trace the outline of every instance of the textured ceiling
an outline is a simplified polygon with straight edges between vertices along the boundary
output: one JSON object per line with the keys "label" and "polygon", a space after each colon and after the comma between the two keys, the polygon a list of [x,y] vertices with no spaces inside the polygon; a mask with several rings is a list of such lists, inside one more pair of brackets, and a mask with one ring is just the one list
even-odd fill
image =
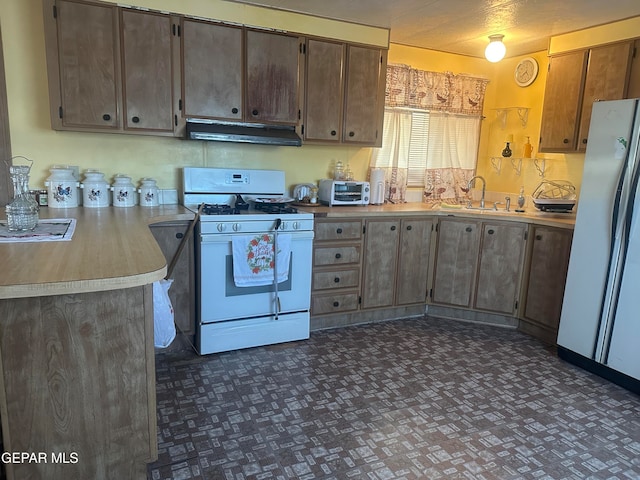
{"label": "textured ceiling", "polygon": [[236,2],[268,7],[390,29],[390,41],[394,43],[477,57],[482,57],[490,34],[505,34],[504,42],[507,47],[507,57],[521,55],[546,50],[551,36],[582,29],[640,15],[640,0],[231,0]]}

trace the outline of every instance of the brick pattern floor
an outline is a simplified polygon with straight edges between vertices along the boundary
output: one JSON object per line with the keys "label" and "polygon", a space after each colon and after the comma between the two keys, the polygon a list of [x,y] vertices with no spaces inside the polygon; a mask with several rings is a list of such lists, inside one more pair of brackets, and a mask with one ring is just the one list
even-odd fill
{"label": "brick pattern floor", "polygon": [[555,479],[640,479],[640,397],[609,382],[558,359],[553,350],[526,335],[510,329],[431,318],[396,321],[313,332],[309,340],[199,357],[191,352],[157,354],[157,388],[159,460],[148,467],[149,480],[180,479],[234,480],[255,479],[381,479]]}

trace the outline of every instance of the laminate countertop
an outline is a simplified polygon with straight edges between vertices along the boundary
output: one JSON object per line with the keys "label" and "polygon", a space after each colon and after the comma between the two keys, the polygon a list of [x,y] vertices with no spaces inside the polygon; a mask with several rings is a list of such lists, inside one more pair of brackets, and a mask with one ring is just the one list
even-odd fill
{"label": "laminate countertop", "polygon": [[163,205],[156,207],[120,207],[55,209],[46,207],[40,209],[40,218],[76,218],[76,229],[71,241],[0,243],[0,260],[2,267],[0,278],[0,299],[70,294],[120,289],[145,285],[164,278],[167,267],[166,260],[148,225],[169,221],[188,221],[194,219],[194,212],[178,205]]}
{"label": "laminate countertop", "polygon": [[463,218],[489,220],[513,221],[562,228],[573,229],[575,224],[575,213],[552,213],[542,212],[532,207],[526,208],[524,213],[515,212],[513,208],[508,212],[503,209],[494,210],[490,209],[481,210],[477,209],[468,209],[464,207],[440,207],[418,202],[409,202],[400,204],[369,205],[361,206],[320,206],[314,207],[298,206],[297,208],[302,211],[313,213],[315,218],[382,217],[395,217],[429,215],[436,216],[451,216]]}

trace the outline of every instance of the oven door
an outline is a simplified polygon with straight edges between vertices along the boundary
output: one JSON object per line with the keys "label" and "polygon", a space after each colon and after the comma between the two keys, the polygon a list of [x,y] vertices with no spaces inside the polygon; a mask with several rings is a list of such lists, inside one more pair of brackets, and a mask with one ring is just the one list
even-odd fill
{"label": "oven door", "polygon": [[200,324],[250,318],[309,311],[310,305],[312,249],[313,231],[291,233],[283,232],[278,235],[291,234],[289,272],[287,281],[278,283],[277,293],[278,301],[276,301],[274,284],[259,286],[239,287],[234,283],[233,266],[232,239],[235,234],[202,234],[198,243],[198,288],[199,320]]}

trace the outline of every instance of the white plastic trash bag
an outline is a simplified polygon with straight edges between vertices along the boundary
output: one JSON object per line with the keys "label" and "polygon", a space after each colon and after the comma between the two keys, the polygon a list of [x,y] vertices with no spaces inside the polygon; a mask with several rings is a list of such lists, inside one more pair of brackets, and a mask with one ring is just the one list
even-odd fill
{"label": "white plastic trash bag", "polygon": [[168,291],[173,282],[173,279],[164,279],[153,283],[154,326],[154,346],[160,348],[165,348],[169,346],[175,338],[176,332],[174,321],[174,311],[168,293]]}

